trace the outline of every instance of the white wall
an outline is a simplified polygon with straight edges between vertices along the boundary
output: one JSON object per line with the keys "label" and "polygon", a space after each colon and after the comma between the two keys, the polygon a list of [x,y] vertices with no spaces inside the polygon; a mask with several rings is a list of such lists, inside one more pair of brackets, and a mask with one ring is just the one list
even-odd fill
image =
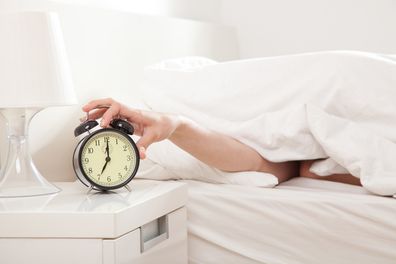
{"label": "white wall", "polygon": [[336,49],[352,49],[396,54],[396,0],[390,0],[28,0],[0,0],[0,10],[12,6],[29,8],[49,2],[56,3],[71,3],[137,13],[164,16],[168,16],[226,24],[235,27],[237,31],[241,58],[247,58]]}
{"label": "white wall", "polygon": [[221,6],[221,0],[53,0],[59,2],[87,5],[99,7],[103,7],[120,11],[126,11],[147,14],[171,16],[190,19],[207,21],[211,22],[215,22],[220,19],[219,15]]}
{"label": "white wall", "polygon": [[144,14],[176,17],[211,22],[218,22],[220,19],[221,0],[31,0],[27,1],[21,0],[0,0],[0,10],[14,8],[22,9],[20,8],[30,9],[36,6],[42,6],[44,2],[48,6],[48,2],[69,4],[102,8],[135,13]]}
{"label": "white wall", "polygon": [[396,54],[396,1],[392,0],[222,0],[222,22],[237,28],[241,58],[246,58],[325,50],[338,49],[352,49]]}

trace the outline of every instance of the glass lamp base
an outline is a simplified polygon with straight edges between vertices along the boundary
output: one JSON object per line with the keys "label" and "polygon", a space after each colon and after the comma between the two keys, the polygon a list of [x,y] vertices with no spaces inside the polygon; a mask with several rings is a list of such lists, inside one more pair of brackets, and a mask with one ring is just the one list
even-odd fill
{"label": "glass lamp base", "polygon": [[0,197],[20,197],[44,195],[54,194],[60,191],[60,189],[48,182],[40,173],[36,168],[29,153],[28,135],[27,133],[29,124],[34,115],[39,112],[42,108],[10,108],[8,109],[0,109],[0,113],[4,116],[7,122],[7,128],[9,148],[7,155],[7,160],[4,167],[1,171],[0,184]]}

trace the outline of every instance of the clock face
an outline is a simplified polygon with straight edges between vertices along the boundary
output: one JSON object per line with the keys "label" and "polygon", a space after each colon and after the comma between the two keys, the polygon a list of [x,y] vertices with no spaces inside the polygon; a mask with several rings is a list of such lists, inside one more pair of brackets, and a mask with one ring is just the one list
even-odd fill
{"label": "clock face", "polygon": [[112,187],[117,188],[129,182],[134,176],[138,166],[139,158],[137,149],[132,140],[129,136],[112,129],[104,129],[99,132],[95,133],[85,142],[81,148],[79,158],[80,166],[83,173],[90,182],[97,186],[111,189]]}

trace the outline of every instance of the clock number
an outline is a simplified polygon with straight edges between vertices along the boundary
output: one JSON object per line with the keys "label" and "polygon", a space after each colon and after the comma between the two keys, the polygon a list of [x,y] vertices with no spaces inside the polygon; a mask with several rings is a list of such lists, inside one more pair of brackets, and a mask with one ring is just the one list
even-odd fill
{"label": "clock number", "polygon": [[119,179],[123,179],[121,178],[123,177],[121,173],[118,173]]}
{"label": "clock number", "polygon": [[98,180],[99,182],[100,180],[101,174],[97,174]]}
{"label": "clock number", "polygon": [[95,151],[94,150],[93,148],[88,148],[88,153],[91,154]]}
{"label": "clock number", "polygon": [[109,175],[107,178],[108,183],[109,182],[111,182],[111,177]]}
{"label": "clock number", "polygon": [[104,139],[104,143],[108,143],[106,142],[109,141],[110,137],[109,139],[109,136],[105,136]]}
{"label": "clock number", "polygon": [[128,167],[126,166],[123,168],[127,171],[128,171]]}
{"label": "clock number", "polygon": [[95,146],[100,146],[100,140],[95,140]]}
{"label": "clock number", "polygon": [[84,162],[87,163],[89,163],[89,158],[84,158]]}
{"label": "clock number", "polygon": [[88,173],[91,174],[92,174],[93,170],[92,168],[88,168]]}
{"label": "clock number", "polygon": [[123,151],[127,151],[127,145],[123,145]]}
{"label": "clock number", "polygon": [[118,138],[116,138],[115,141],[118,146]]}
{"label": "clock number", "polygon": [[129,155],[127,155],[127,161],[131,161],[131,156]]}

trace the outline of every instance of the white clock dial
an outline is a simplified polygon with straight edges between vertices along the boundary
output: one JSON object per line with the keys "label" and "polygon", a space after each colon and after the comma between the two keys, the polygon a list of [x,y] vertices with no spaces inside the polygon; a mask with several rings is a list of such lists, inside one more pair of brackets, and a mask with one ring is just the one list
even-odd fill
{"label": "white clock dial", "polygon": [[129,137],[115,131],[109,130],[105,130],[95,134],[86,141],[81,150],[80,161],[83,173],[94,183],[100,186],[112,187],[121,185],[127,181],[129,181],[134,175],[138,160],[138,154],[136,149]]}

